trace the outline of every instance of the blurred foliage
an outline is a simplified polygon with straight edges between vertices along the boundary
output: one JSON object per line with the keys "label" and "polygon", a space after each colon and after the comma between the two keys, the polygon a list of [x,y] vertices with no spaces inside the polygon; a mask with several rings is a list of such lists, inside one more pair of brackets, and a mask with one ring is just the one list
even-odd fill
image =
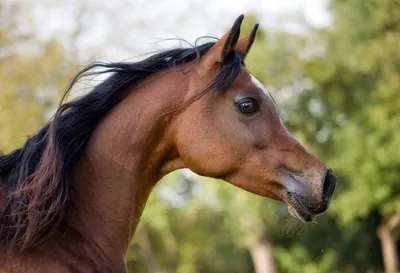
{"label": "blurred foliage", "polygon": [[6,5],[0,0],[0,98],[0,152],[8,152],[24,143],[27,135],[36,133],[48,117],[46,111],[55,106],[56,99],[68,83],[64,80],[73,73],[72,62],[67,56],[61,44],[55,41],[49,41],[38,43],[35,31],[31,26],[28,15],[21,5],[13,4]]}
{"label": "blurred foliage", "polygon": [[[391,216],[400,211],[400,135],[400,0],[333,0],[330,7],[333,18],[332,26],[319,30],[308,26],[305,34],[274,33],[260,32],[246,61],[247,68],[268,87],[280,106],[282,117],[292,132],[312,151],[331,166],[339,177],[339,183],[330,210],[315,223],[304,225],[289,217],[284,206],[243,191],[223,182],[176,172],[165,177],[151,194],[127,258],[128,269],[132,272],[176,272],[180,273],[199,272],[215,273],[224,272],[255,272],[253,249],[260,246],[274,253],[271,262],[280,272],[335,273],[384,272],[380,242],[376,234],[378,226],[384,225]],[[7,152],[23,143],[26,135],[35,132],[48,118],[67,82],[73,73],[76,57],[72,58],[57,41],[38,42],[30,23],[28,10],[17,4],[7,5],[0,1],[0,152]],[[246,17],[243,33],[249,32],[257,18]]]}

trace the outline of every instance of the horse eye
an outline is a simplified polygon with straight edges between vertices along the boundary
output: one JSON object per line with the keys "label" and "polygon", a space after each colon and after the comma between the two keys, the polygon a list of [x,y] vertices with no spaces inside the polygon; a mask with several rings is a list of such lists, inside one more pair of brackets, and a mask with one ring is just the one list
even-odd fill
{"label": "horse eye", "polygon": [[259,107],[257,101],[253,98],[248,97],[240,100],[236,103],[236,105],[239,111],[245,114],[250,114],[257,111]]}

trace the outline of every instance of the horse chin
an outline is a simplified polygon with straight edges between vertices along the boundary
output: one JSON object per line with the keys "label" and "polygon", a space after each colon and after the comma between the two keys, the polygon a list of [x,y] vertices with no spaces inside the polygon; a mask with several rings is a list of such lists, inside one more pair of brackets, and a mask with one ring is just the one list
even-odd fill
{"label": "horse chin", "polygon": [[311,222],[313,219],[313,215],[306,209],[300,204],[287,204],[288,210],[288,211],[293,217],[297,218],[303,222]]}

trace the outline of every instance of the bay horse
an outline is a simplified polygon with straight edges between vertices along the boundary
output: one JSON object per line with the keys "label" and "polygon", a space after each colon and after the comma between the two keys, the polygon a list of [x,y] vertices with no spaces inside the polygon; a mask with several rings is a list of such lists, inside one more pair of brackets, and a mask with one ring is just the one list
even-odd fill
{"label": "bay horse", "polygon": [[244,16],[240,15],[231,28],[220,40],[188,48],[177,48],[159,53],[138,62],[95,63],[85,68],[75,76],[66,92],[65,97],[77,81],[83,77],[109,73],[109,77],[95,87],[88,94],[61,104],[52,119],[35,135],[30,137],[22,148],[0,158],[0,272],[126,272],[125,256],[151,190],[162,177],[177,169],[188,168],[199,175],[221,179],[250,192],[285,202],[291,214],[306,222],[327,210],[337,180],[332,170],[304,148],[287,130],[280,119],[277,107],[272,97],[264,87],[245,67],[244,60],[255,39],[258,23],[249,36],[239,39],[240,27]]}

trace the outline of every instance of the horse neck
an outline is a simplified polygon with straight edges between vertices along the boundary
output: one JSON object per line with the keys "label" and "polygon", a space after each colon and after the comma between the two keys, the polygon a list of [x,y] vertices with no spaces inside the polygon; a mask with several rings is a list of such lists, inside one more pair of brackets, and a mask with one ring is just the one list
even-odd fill
{"label": "horse neck", "polygon": [[117,250],[124,256],[135,231],[149,194],[158,180],[167,173],[181,167],[173,146],[173,127],[174,115],[163,117],[163,113],[172,109],[182,102],[188,85],[187,76],[179,72],[165,72],[145,81],[137,87],[117,106],[106,117],[95,130],[84,153],[81,157],[72,175],[71,190],[72,207],[66,217],[67,225],[72,229],[78,232],[92,244],[105,253],[115,256]]}

